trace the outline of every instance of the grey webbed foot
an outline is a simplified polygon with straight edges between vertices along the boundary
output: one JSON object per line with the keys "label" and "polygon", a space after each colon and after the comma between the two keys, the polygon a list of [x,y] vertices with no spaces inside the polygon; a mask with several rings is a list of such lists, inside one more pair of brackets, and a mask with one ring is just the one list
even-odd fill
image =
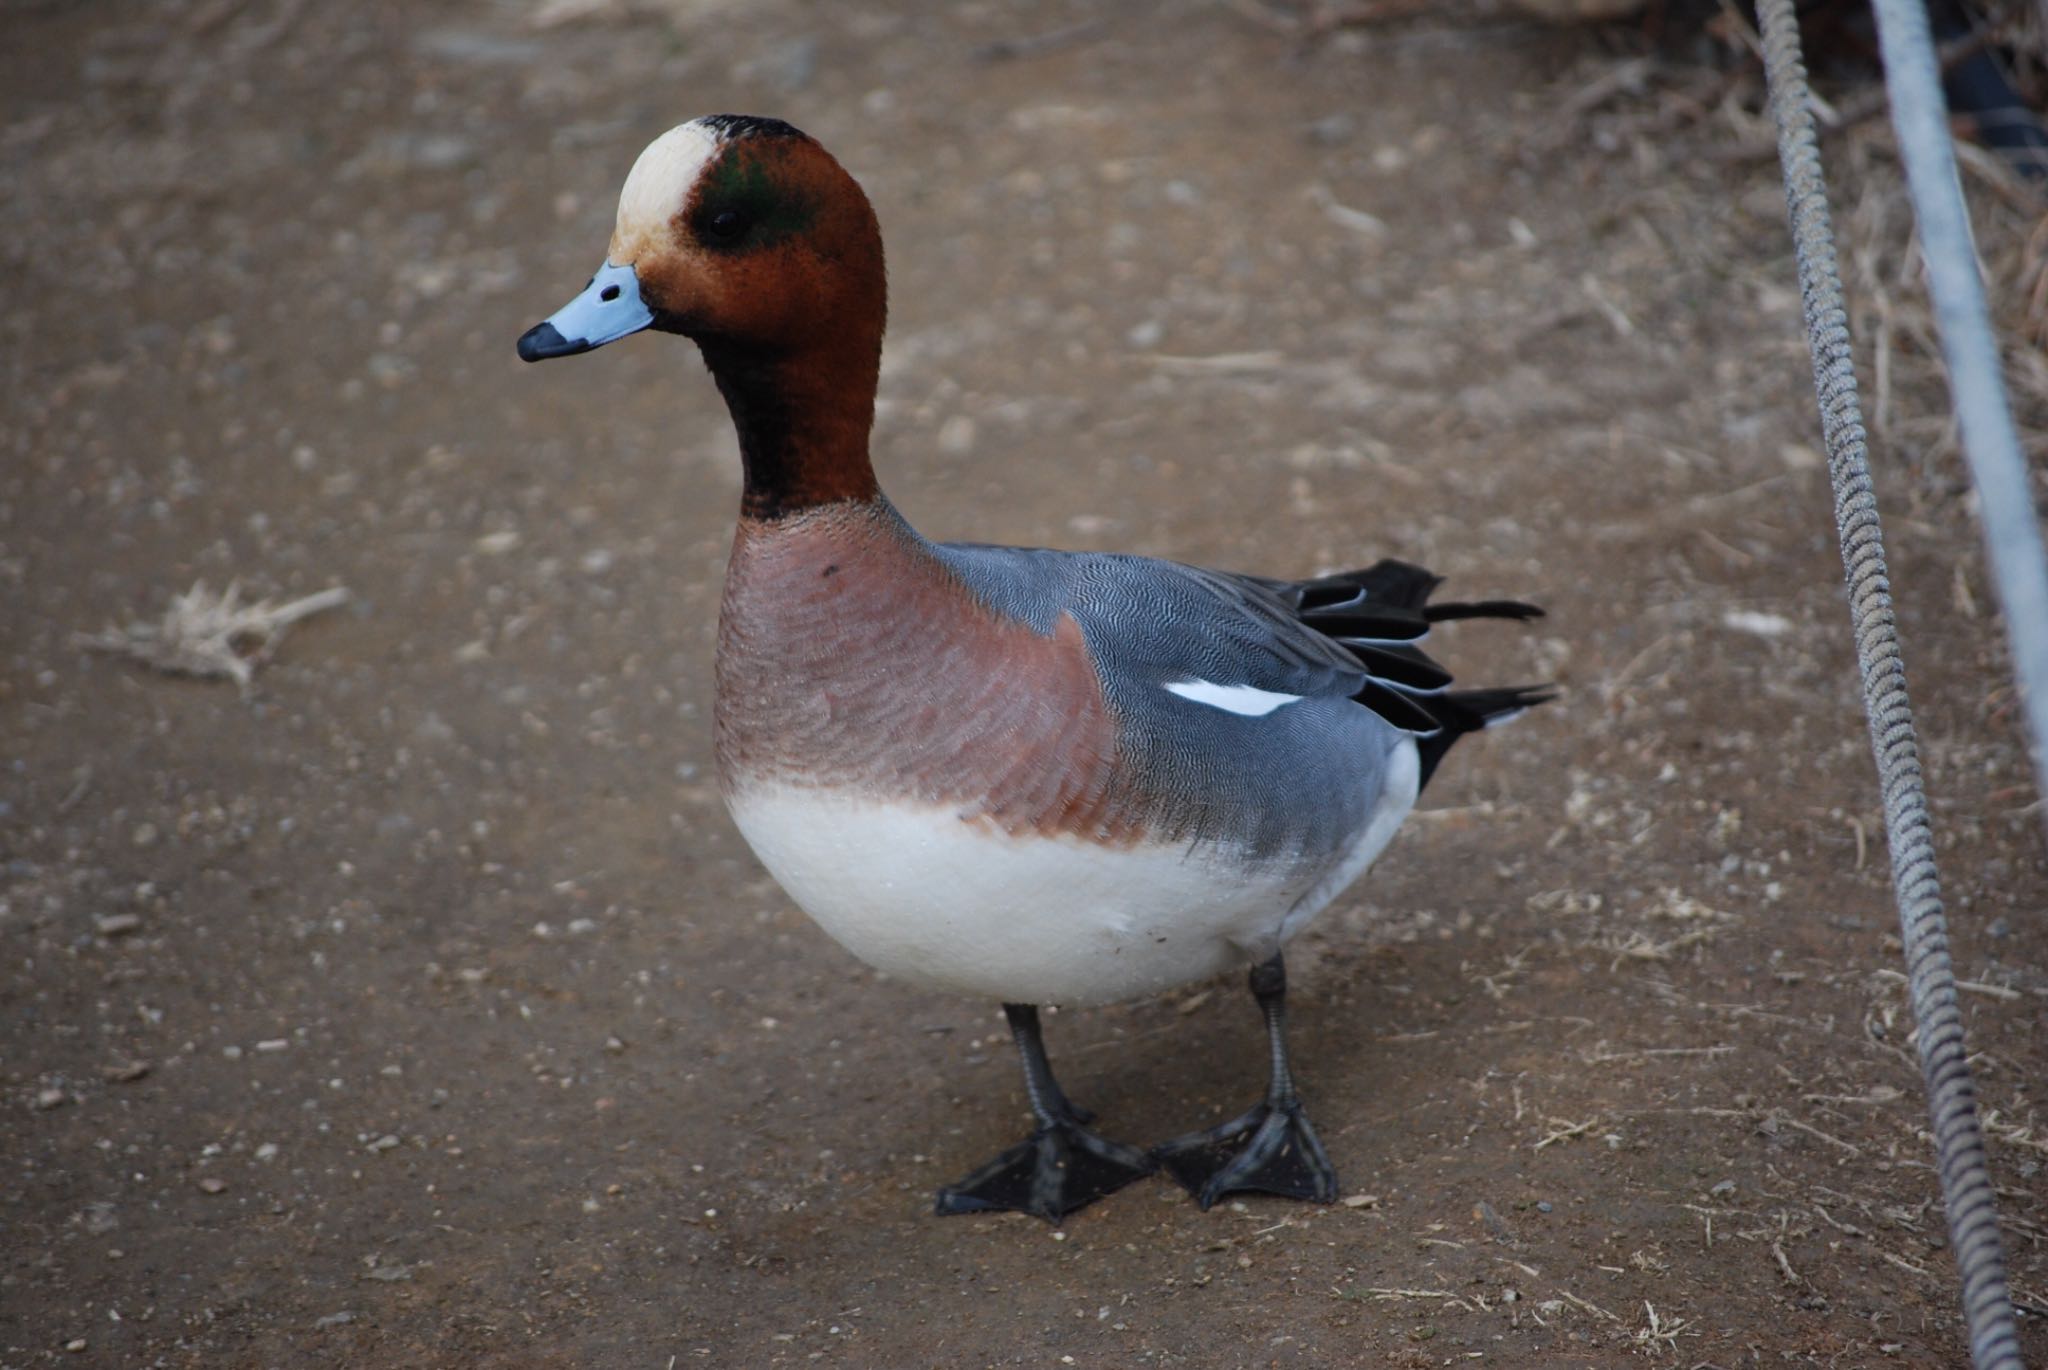
{"label": "grey webbed foot", "polygon": [[1240,1117],[1215,1128],[1168,1141],[1153,1150],[1154,1159],[1206,1209],[1232,1192],[1260,1192],[1322,1203],[1332,1203],[1337,1196],[1338,1178],[1300,1103],[1296,1101],[1279,1107],[1263,1102]]}
{"label": "grey webbed foot", "polygon": [[1072,1104],[1057,1084],[1045,1054],[1036,1009],[1031,1005],[1004,1005],[1023,1068],[1027,1093],[1040,1126],[1027,1138],[955,1184],[939,1189],[934,1210],[940,1216],[989,1211],[1020,1211],[1054,1222],[1139,1178],[1155,1173],[1159,1166],[1145,1151],[1103,1138],[1085,1128],[1094,1116]]}
{"label": "grey webbed foot", "polygon": [[990,1211],[1022,1211],[1054,1222],[1159,1168],[1144,1151],[1090,1133],[1076,1121],[1058,1120],[1041,1126],[1027,1138],[959,1182],[939,1189],[934,1212],[943,1215]]}
{"label": "grey webbed foot", "polygon": [[1207,1210],[1226,1193],[1261,1192],[1322,1203],[1335,1201],[1339,1181],[1295,1091],[1285,1040],[1285,969],[1280,954],[1252,969],[1248,983],[1262,1014],[1267,1032],[1272,1076],[1266,1100],[1239,1117],[1211,1129],[1182,1136],[1154,1148],[1152,1156]]}

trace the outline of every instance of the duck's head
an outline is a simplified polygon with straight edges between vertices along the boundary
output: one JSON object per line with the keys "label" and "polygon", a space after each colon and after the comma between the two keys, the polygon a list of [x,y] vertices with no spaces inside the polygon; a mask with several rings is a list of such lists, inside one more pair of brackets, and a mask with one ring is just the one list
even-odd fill
{"label": "duck's head", "polygon": [[881,240],[874,212],[857,183],[822,146],[785,122],[752,116],[710,115],[678,125],[642,151],[624,184],[606,262],[572,301],[519,338],[518,354],[528,362],[581,353],[648,328],[686,334],[705,346],[766,359],[827,349],[877,363],[886,301]]}

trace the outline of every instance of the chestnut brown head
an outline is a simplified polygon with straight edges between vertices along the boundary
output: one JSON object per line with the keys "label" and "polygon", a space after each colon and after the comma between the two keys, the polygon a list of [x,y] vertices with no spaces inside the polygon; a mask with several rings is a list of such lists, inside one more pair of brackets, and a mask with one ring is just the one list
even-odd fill
{"label": "chestnut brown head", "polygon": [[642,151],[624,185],[606,262],[576,299],[520,339],[519,355],[530,361],[582,352],[649,327],[684,334],[703,342],[772,356],[826,346],[878,353],[886,305],[881,237],[872,208],[857,183],[821,145],[785,122],[751,116],[711,115],[672,128]]}

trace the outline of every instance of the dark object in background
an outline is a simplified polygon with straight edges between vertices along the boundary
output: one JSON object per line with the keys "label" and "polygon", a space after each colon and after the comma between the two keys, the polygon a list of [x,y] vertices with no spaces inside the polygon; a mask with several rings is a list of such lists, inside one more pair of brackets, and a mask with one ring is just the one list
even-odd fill
{"label": "dark object in background", "polygon": [[[1946,98],[1952,114],[1969,125],[1965,134],[1999,155],[2006,164],[2035,183],[2048,179],[2048,133],[2040,114],[2048,105],[2048,19],[2032,13],[2027,0],[1927,0],[1930,26],[1941,55]],[[1809,0],[1798,7],[1810,67],[1860,82],[1882,83],[1883,73],[1874,21],[1868,0]],[[1885,107],[1881,102],[1870,105],[1873,114]]]}
{"label": "dark object in background", "polygon": [[[1978,139],[2017,172],[2038,183],[2048,180],[2048,129],[2044,129],[2038,110],[2031,108],[2006,73],[1995,41],[1981,42],[1944,68],[1944,90],[1952,113],[1972,119]],[[1967,41],[1981,32],[1980,22],[1955,0],[1931,0],[1929,11],[1934,37],[1944,48]]]}

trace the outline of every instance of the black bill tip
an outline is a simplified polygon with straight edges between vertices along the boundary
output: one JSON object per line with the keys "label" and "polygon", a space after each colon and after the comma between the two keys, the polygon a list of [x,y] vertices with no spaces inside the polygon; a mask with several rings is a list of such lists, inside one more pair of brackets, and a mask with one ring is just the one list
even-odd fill
{"label": "black bill tip", "polygon": [[552,322],[543,322],[531,328],[518,339],[517,348],[519,357],[528,363],[591,351],[593,344],[581,339],[573,341],[566,340]]}

